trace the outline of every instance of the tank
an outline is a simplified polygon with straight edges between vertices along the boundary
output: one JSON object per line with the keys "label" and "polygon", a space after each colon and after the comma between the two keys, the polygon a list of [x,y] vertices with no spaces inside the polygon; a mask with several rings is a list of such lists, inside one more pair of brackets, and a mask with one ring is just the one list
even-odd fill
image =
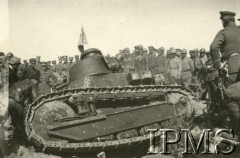
{"label": "tank", "polygon": [[[109,64],[105,59],[100,50],[94,48],[84,51],[81,55],[81,60],[75,64],[69,69],[68,82],[63,85],[56,86],[57,91],[47,94],[41,96],[30,104],[26,116],[25,125],[27,137],[34,147],[44,152],[55,152],[59,153],[64,152],[82,152],[103,151],[134,146],[149,141],[149,137],[147,129],[152,128],[157,129],[166,127],[166,125],[170,126],[174,126],[178,118],[187,113],[198,113],[195,108],[206,107],[204,103],[196,99],[194,95],[190,90],[178,85],[154,85],[154,74],[148,70],[128,72],[128,74],[116,72],[116,64]],[[161,136],[157,131],[156,136]]]}

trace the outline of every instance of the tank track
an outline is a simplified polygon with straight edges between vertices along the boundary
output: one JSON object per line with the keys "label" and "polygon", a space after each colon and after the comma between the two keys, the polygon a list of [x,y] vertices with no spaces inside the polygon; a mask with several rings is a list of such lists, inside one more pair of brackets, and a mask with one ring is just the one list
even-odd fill
{"label": "tank track", "polygon": [[[31,104],[30,104],[26,115],[25,122],[25,127],[27,136],[29,140],[35,147],[43,152],[84,152],[105,150],[110,149],[114,149],[122,147],[127,147],[130,145],[139,144],[149,139],[149,135],[142,135],[125,139],[115,140],[99,141],[76,142],[58,141],[46,140],[36,133],[32,123],[34,115],[36,110],[46,102],[57,101],[67,101],[71,97],[78,94],[90,96],[98,99],[96,100],[101,100],[107,99],[100,96],[105,93],[109,94],[108,95],[112,94],[112,98],[117,99],[117,95],[120,91],[122,95],[123,93],[130,94],[125,96],[129,96],[131,94],[135,94],[131,96],[136,99],[143,98],[141,99],[147,98],[154,94],[154,92],[164,92],[167,94],[179,94],[184,96],[190,100],[195,100],[194,94],[190,91],[181,86],[169,85],[170,86],[160,85],[147,85],[145,86],[135,86],[117,87],[95,88],[81,88],[64,90],[47,94],[41,96],[37,99]],[[161,127],[165,127],[164,123],[174,120],[175,119],[165,120],[158,123]],[[161,102],[158,104],[174,104],[169,101],[167,102]],[[136,95],[140,92],[144,92],[144,95]],[[156,136],[160,136],[160,132],[156,132]],[[178,116],[174,117],[177,118]]]}

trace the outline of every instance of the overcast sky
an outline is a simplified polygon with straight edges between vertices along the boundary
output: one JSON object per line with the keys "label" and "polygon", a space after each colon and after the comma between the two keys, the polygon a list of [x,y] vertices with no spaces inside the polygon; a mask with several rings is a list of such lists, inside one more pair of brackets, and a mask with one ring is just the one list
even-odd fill
{"label": "overcast sky", "polygon": [[3,51],[10,51],[23,59],[27,59],[39,55],[45,60],[57,59],[58,56],[79,54],[77,45],[82,26],[83,26],[89,43],[89,47],[95,47],[101,49],[104,54],[116,54],[121,48],[129,47],[132,52],[134,45],[142,44],[145,47],[152,45],[157,48],[164,46],[166,49],[170,47],[191,49],[204,47],[209,50],[209,46],[215,35],[223,27],[219,18],[219,11],[224,10],[233,11],[237,13],[236,19],[240,17],[240,13],[239,6],[240,0],[8,0],[0,0],[0,16],[1,31],[0,43]]}

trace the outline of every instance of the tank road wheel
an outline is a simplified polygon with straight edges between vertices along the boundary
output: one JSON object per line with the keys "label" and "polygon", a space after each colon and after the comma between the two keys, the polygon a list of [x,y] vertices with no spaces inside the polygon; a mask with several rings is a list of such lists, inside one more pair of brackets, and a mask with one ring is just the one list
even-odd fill
{"label": "tank road wheel", "polygon": [[48,125],[58,121],[63,118],[72,117],[76,116],[74,111],[70,106],[63,102],[59,101],[50,101],[52,102],[47,102],[45,103],[36,110],[35,113],[33,120],[33,127],[35,128],[35,132],[41,136],[46,140],[51,139],[48,135],[47,131],[48,131],[47,127]]}

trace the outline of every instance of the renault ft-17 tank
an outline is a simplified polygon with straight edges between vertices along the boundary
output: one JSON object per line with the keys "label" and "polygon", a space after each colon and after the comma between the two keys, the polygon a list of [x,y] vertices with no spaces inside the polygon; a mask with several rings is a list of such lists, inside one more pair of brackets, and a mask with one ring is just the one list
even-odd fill
{"label": "renault ft-17 tank", "polygon": [[[89,49],[81,54],[81,60],[70,68],[69,72],[68,83],[56,92],[43,95],[37,99],[30,105],[26,116],[25,127],[28,138],[35,147],[46,152],[86,152],[99,151],[127,147],[141,143],[149,139],[147,129],[152,128],[158,129],[164,127],[187,111],[192,112],[196,107],[201,108],[206,106],[201,102],[197,101],[189,90],[185,89],[181,86],[171,85],[153,85],[153,75],[150,71],[130,72],[129,74],[121,73],[112,73],[100,50],[96,49]],[[157,137],[161,133],[156,133]]]}

